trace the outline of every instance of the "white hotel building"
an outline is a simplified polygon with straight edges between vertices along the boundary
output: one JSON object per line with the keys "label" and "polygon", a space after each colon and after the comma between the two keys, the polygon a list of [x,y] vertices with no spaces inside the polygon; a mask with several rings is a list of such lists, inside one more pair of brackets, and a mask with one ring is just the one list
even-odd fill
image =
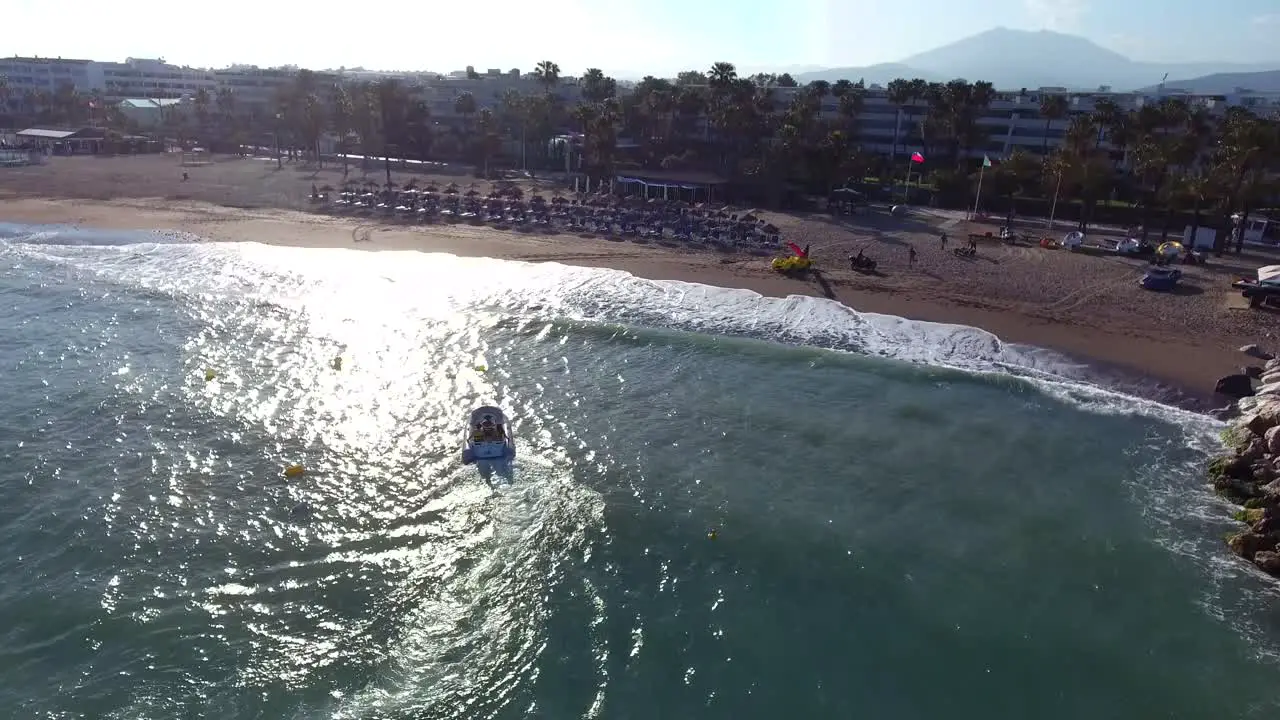
{"label": "white hotel building", "polygon": [[[233,92],[237,107],[243,110],[255,108],[266,109],[274,100],[280,87],[292,83],[297,68],[265,69],[249,66],[235,66],[225,69],[213,70],[172,65],[160,59],[129,58],[124,62],[103,62],[55,58],[0,58],[0,74],[11,94],[37,91],[52,94],[67,84],[82,95],[98,94],[108,101],[148,98],[178,98],[192,96],[203,90],[213,96],[225,87]],[[318,73],[320,82],[338,80],[340,76]]]}
{"label": "white hotel building", "polygon": [[[292,83],[298,68],[263,68],[240,66],[214,70],[175,66],[158,59],[131,58],[121,63],[71,59],[0,57],[0,70],[11,95],[33,90],[52,94],[66,84],[83,94],[100,94],[107,100],[190,97],[202,90],[214,95],[223,88],[231,90],[239,113],[269,113],[281,88]],[[1093,91],[1044,88],[1000,93],[979,121],[989,129],[987,146],[973,149],[974,156],[1005,157],[1016,148],[1037,152],[1056,146],[1064,135],[1070,119],[1056,120],[1047,126],[1039,111],[1042,97],[1049,94],[1066,95],[1070,113],[1090,112],[1099,98],[1111,99],[1122,109],[1134,109],[1171,97],[1182,97],[1189,103],[1219,114],[1228,106],[1241,105],[1267,115],[1280,111],[1280,93],[1257,93],[1241,87],[1226,95],[1193,95],[1169,87],[1158,93],[1115,93],[1106,88]],[[532,75],[492,69],[482,72],[456,71],[445,75],[417,72],[387,73],[350,70],[316,73],[320,86],[340,81],[370,81],[388,77],[400,79],[426,104],[437,121],[450,124],[460,121],[455,105],[458,97],[470,92],[479,107],[497,108],[507,91],[536,92],[542,88]],[[923,115],[923,104],[917,104],[919,112],[903,112],[888,100],[886,89],[873,85],[866,93],[864,108],[858,119],[860,140],[867,149],[888,154],[923,150],[917,146],[904,147],[894,139],[911,136],[909,124]],[[571,105],[582,97],[576,77],[564,77],[554,91]],[[824,114],[836,116],[839,100],[829,96],[824,102]],[[780,106],[798,89],[778,88],[775,94]]]}
{"label": "white hotel building", "polygon": [[[1115,103],[1122,111],[1134,110],[1175,97],[1183,99],[1189,105],[1203,107],[1213,114],[1221,114],[1229,106],[1244,106],[1261,115],[1280,113],[1280,93],[1258,93],[1241,87],[1226,95],[1194,95],[1178,89],[1166,88],[1161,93],[1115,92],[1103,87],[1094,92],[1059,88],[1042,88],[1034,90],[1000,91],[978,121],[989,130],[986,146],[972,148],[971,154],[977,158],[987,155],[994,159],[1008,156],[1015,148],[1039,155],[1046,147],[1051,150],[1060,144],[1070,123],[1071,115],[1093,112],[1098,101],[1105,98]],[[858,118],[859,134],[863,147],[871,151],[886,154],[908,154],[925,149],[915,144],[902,145],[905,139],[919,135],[911,128],[911,123],[918,123],[926,111],[926,104],[918,101],[904,110],[890,102],[885,88],[874,85],[866,91],[863,109]],[[1068,117],[1048,123],[1040,112],[1040,104],[1046,95],[1062,95],[1068,99]],[[838,113],[838,98],[827,97],[823,105],[824,116],[835,117]],[[785,88],[778,93],[779,104],[787,102],[798,89]]]}

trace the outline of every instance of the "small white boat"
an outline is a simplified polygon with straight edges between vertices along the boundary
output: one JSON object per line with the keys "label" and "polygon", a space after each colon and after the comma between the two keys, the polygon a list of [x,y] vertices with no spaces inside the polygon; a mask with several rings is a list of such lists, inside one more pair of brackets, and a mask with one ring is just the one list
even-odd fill
{"label": "small white boat", "polygon": [[484,406],[474,410],[471,414],[464,441],[462,456],[464,464],[485,460],[509,460],[515,457],[515,444],[504,414],[498,407]]}

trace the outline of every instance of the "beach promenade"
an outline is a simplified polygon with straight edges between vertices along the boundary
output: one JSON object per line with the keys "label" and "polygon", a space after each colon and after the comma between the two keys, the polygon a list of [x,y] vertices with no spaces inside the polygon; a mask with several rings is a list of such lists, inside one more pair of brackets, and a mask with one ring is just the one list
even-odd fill
{"label": "beach promenade", "polygon": [[[810,246],[823,282],[784,278],[771,271],[766,257],[581,237],[575,234],[522,233],[462,224],[408,225],[384,219],[328,216],[309,197],[312,186],[342,185],[342,167],[319,170],[252,158],[217,158],[209,165],[184,168],[171,156],[56,158],[45,166],[0,169],[0,222],[74,224],[115,229],[177,230],[215,241],[250,241],[312,247],[431,251],[516,260],[614,268],[652,279],[668,279],[750,289],[768,295],[825,295],[861,311],[984,328],[1007,341],[1037,345],[1198,394],[1208,394],[1216,378],[1232,372],[1242,363],[1236,348],[1246,343],[1275,344],[1274,315],[1249,309],[1229,287],[1230,278],[1280,260],[1264,251],[1229,254],[1205,267],[1188,267],[1178,293],[1148,293],[1137,285],[1146,264],[1139,260],[983,242],[975,259],[960,258],[951,252],[970,233],[997,230],[924,213],[898,218],[876,211],[860,216],[760,213],[788,241]],[[845,258],[860,250],[879,262],[875,275],[850,271]],[[486,193],[490,184],[464,176],[434,177],[441,184],[452,182]],[[549,183],[524,182],[526,191],[553,197],[558,189]],[[432,177],[400,175],[393,178],[401,184],[414,176],[421,185]],[[382,182],[381,168],[371,168],[369,180]],[[945,231],[952,242],[944,249],[938,236]],[[362,179],[360,167],[351,167],[349,178]],[[912,266],[907,253],[912,246],[918,255]]]}

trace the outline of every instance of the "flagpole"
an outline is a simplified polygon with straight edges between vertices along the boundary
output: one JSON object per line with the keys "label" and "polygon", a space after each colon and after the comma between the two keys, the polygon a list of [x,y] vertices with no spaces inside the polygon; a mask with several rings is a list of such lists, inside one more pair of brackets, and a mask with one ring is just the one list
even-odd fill
{"label": "flagpole", "polygon": [[985,171],[986,164],[984,158],[984,163],[980,170],[979,182],[977,188],[973,210],[969,219],[976,219],[978,212],[978,210]]}

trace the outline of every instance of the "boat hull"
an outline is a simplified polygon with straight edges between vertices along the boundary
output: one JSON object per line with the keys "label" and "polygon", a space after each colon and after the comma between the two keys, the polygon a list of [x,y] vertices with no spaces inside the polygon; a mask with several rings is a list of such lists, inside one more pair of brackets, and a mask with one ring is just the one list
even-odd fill
{"label": "boat hull", "polygon": [[514,444],[508,436],[507,441],[497,442],[481,442],[477,443],[468,441],[462,452],[462,457],[464,464],[468,464],[480,461],[499,461],[512,459],[515,455]]}
{"label": "boat hull", "polygon": [[485,406],[476,409],[472,412],[470,422],[464,434],[462,460],[464,464],[486,461],[490,462],[512,460],[515,455],[515,444],[504,414],[498,407]]}

